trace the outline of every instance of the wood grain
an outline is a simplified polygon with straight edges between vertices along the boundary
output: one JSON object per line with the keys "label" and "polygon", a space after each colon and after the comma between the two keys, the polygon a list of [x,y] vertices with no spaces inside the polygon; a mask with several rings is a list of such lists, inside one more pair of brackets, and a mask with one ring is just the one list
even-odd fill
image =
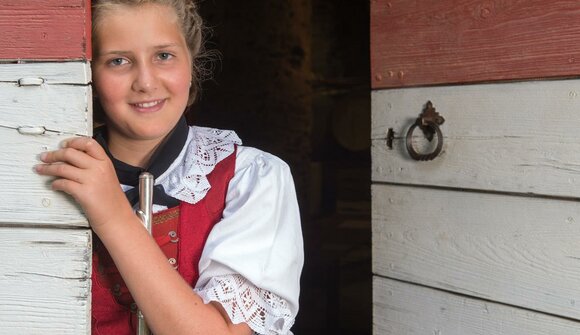
{"label": "wood grain", "polygon": [[36,174],[33,169],[35,165],[41,163],[38,158],[40,153],[50,150],[56,150],[64,139],[71,138],[70,134],[47,133],[43,135],[20,135],[17,130],[0,127],[0,136],[3,148],[0,152],[0,203],[0,224],[11,225],[20,225],[24,224],[33,225],[72,226],[88,226],[88,222],[81,209],[71,197],[61,192],[51,191],[50,178]]}
{"label": "wood grain", "polygon": [[580,247],[580,208],[576,201],[567,201],[431,189],[427,188],[387,185],[372,185],[373,253],[373,272],[378,275],[424,285],[471,296],[580,320]]}
{"label": "wood grain", "polygon": [[0,333],[13,335],[22,334],[44,334],[65,335],[90,334],[91,263],[90,258],[91,231],[87,229],[55,229],[0,227],[0,309]]}
{"label": "wood grain", "polygon": [[[382,182],[436,186],[580,198],[580,138],[578,112],[580,108],[580,80],[560,80],[556,81],[536,81],[517,83],[450,86],[379,90],[372,93],[372,136],[373,180]],[[444,137],[443,153],[431,162],[418,162],[411,159],[405,147],[405,135],[428,100],[432,101],[436,109],[446,120],[441,127]],[[395,135],[392,151],[387,147],[385,140],[388,128],[393,128]],[[419,129],[414,132],[418,148],[423,135]]]}
{"label": "wood grain", "polygon": [[540,0],[434,0],[420,1],[398,0],[372,0],[371,5],[371,58],[372,88],[379,88],[520,79],[576,76],[580,74],[580,5],[577,1],[561,0],[548,1]]}
{"label": "wood grain", "polygon": [[447,293],[436,290],[383,278],[375,277],[373,281],[374,319],[374,334],[410,335],[414,334],[437,335],[563,335],[576,334],[580,332],[580,323],[527,310],[520,309],[495,303]]}
{"label": "wood grain", "polygon": [[[57,149],[62,141],[73,136],[92,136],[92,103],[89,64],[70,62],[65,63],[5,64],[0,65],[0,105],[2,109],[0,116],[0,137],[2,144],[0,155],[0,223],[13,224],[49,224],[71,226],[87,226],[87,221],[80,209],[68,195],[50,190],[49,178],[39,176],[33,172],[34,165],[39,164],[38,155],[44,151]],[[45,82],[38,86],[19,86],[17,83],[20,78],[42,78]],[[44,132],[37,134],[29,134],[34,129]]]}
{"label": "wood grain", "polygon": [[14,129],[21,127],[43,127],[52,132],[88,136],[92,131],[92,122],[90,118],[92,105],[91,90],[90,86],[56,85],[52,86],[48,85],[25,87],[17,87],[16,85],[0,82],[0,106],[2,106],[2,113],[0,113],[0,127]]}
{"label": "wood grain", "polygon": [[80,59],[89,60],[91,56],[91,36],[90,0],[3,0],[0,7],[0,59],[7,60],[61,60]]}
{"label": "wood grain", "polygon": [[77,85],[88,85],[91,81],[91,71],[89,62],[74,62],[49,62],[0,64],[0,82],[4,82],[17,84],[18,80],[24,78],[41,78],[46,85],[62,84]]}

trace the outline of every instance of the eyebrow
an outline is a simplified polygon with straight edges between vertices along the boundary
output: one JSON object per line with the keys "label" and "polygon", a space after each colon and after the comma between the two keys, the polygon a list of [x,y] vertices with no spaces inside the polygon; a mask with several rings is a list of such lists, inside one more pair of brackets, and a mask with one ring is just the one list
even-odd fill
{"label": "eyebrow", "polygon": [[[129,54],[132,52],[125,50],[113,50],[102,53],[100,53],[101,56],[112,55],[124,55]],[[157,45],[153,47],[152,48],[152,49],[157,50],[169,48],[174,47],[179,47],[179,44],[175,43],[168,43],[166,44]]]}
{"label": "eyebrow", "polygon": [[104,52],[99,53],[99,56],[114,55],[123,55],[131,53],[129,51],[113,50],[112,51]]}
{"label": "eyebrow", "polygon": [[173,47],[179,47],[179,44],[175,43],[168,43],[166,44],[158,45],[152,48],[155,49],[163,49]]}

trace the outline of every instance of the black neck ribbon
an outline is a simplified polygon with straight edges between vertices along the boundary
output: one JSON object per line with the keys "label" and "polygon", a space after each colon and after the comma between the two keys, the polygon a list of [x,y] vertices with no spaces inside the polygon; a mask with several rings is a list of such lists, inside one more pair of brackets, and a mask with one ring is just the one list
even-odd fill
{"label": "black neck ribbon", "polygon": [[[133,186],[133,188],[125,192],[125,194],[131,205],[135,207],[139,199],[139,189],[138,191],[139,175],[143,172],[149,172],[156,178],[163,174],[175,160],[178,157],[186,142],[188,134],[188,127],[184,116],[182,117],[171,132],[167,135],[167,139],[157,148],[153,154],[147,167],[143,168],[130,165],[115,158],[111,153],[108,147],[108,135],[106,126],[95,129],[94,139],[103,147],[113,164],[120,183],[129,186]],[[155,185],[153,193],[153,203],[159,205],[165,206],[169,208],[177,206],[180,202],[171,196],[167,195],[162,185]]]}

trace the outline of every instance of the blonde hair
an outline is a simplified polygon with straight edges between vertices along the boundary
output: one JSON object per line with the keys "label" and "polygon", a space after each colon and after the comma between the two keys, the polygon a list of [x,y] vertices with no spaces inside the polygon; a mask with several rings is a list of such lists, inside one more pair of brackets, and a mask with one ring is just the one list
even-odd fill
{"label": "blonde hair", "polygon": [[96,32],[102,17],[110,10],[118,8],[118,6],[138,7],[147,4],[153,4],[167,6],[174,10],[178,18],[178,22],[187,45],[192,59],[192,83],[189,94],[187,106],[190,106],[196,99],[200,90],[200,83],[211,73],[211,62],[204,48],[204,30],[203,21],[198,12],[198,7],[195,0],[92,0],[92,22],[93,50],[97,51],[96,47],[98,36]]}

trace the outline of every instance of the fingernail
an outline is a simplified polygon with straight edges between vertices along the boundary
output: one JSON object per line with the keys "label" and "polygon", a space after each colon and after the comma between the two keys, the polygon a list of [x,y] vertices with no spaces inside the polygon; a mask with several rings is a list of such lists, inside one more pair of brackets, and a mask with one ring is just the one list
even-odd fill
{"label": "fingernail", "polygon": [[60,144],[60,145],[62,148],[66,148],[68,144],[69,140],[63,140]]}
{"label": "fingernail", "polygon": [[40,154],[39,157],[41,161],[45,160],[47,156],[47,154],[48,153],[44,152]]}

